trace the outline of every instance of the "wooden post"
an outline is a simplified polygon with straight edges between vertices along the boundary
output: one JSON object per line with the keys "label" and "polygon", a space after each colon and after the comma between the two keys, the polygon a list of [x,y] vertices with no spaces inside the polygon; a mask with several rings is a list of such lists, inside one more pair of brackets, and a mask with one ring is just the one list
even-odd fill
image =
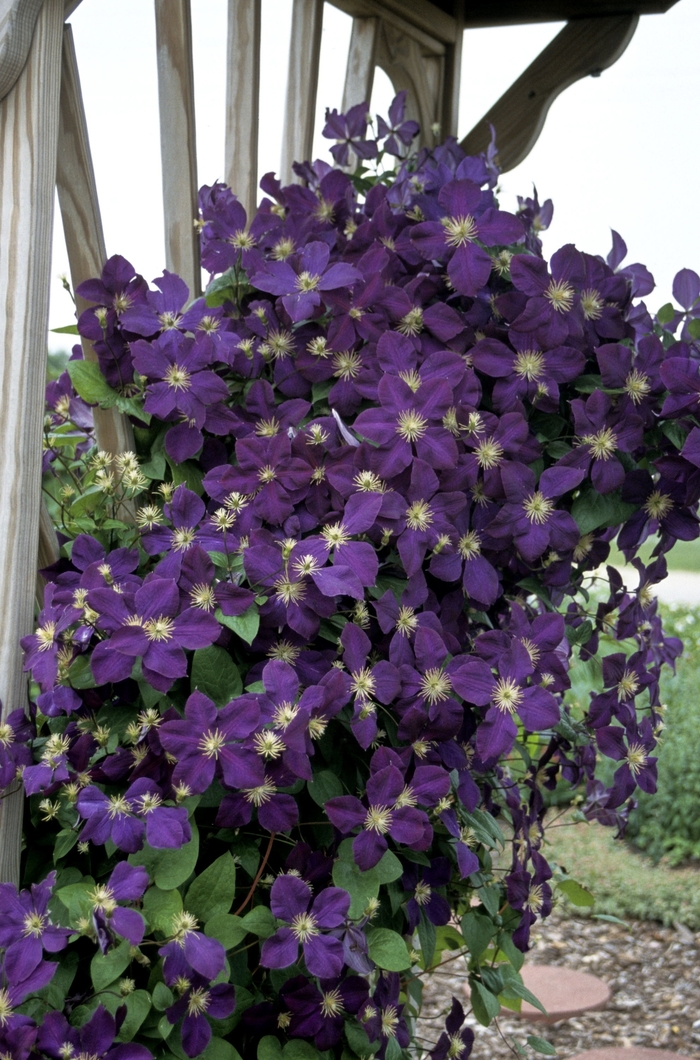
{"label": "wooden post", "polygon": [[199,239],[194,223],[197,212],[197,179],[191,18],[189,0],[155,0],[162,169],[167,268],[181,276],[187,284],[194,299],[200,292]]}
{"label": "wooden post", "polygon": [[455,3],[456,38],[454,43],[446,45],[443,69],[443,79],[441,127],[441,137],[458,136],[458,123],[462,58],[464,31],[464,4]]}
{"label": "wooden post", "polygon": [[283,182],[291,181],[294,176],[291,163],[310,160],[313,143],[314,121],[319,71],[323,10],[323,0],[294,0],[292,18],[285,117],[281,166],[281,178]]}
{"label": "wooden post", "polygon": [[0,8],[0,101],[4,98],[14,85],[26,61],[37,19],[43,0],[4,0]]}
{"label": "wooden post", "polygon": [[[5,294],[0,303],[0,386],[3,396],[2,431],[0,443],[0,694],[4,716],[27,703],[27,680],[23,673],[19,638],[32,631],[41,499],[42,434],[54,194],[59,116],[59,101],[63,0],[45,0],[37,22],[27,62],[14,87],[0,105],[0,285]],[[18,882],[19,874],[23,794],[19,792],[0,801],[0,880]]]}
{"label": "wooden post", "polygon": [[365,101],[369,107],[372,93],[380,19],[355,17],[353,21],[351,38],[348,55],[342,106],[344,114],[349,108]]}
{"label": "wooden post", "polygon": [[[56,173],[56,181],[73,287],[88,279],[99,276],[107,256],[105,247],[84,109],[71,26],[65,25],[63,33],[63,45],[60,106],[60,132]],[[131,422],[116,407],[105,411],[97,407],[93,411],[96,440],[99,448],[114,454],[135,449]],[[92,342],[82,339],[85,360],[97,361]],[[78,316],[89,303],[76,296]]]}
{"label": "wooden post", "polygon": [[250,221],[257,208],[257,189],[261,16],[261,0],[228,0],[228,26],[226,96],[225,159],[225,181],[244,206]]}

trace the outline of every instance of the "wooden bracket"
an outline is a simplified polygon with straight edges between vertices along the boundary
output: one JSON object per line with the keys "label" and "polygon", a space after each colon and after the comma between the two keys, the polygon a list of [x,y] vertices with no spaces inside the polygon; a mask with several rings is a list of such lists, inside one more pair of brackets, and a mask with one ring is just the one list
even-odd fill
{"label": "wooden bracket", "polygon": [[633,37],[639,18],[636,14],[571,20],[460,143],[468,155],[474,155],[486,149],[490,141],[490,124],[495,128],[499,163],[503,171],[511,170],[527,156],[541,133],[550,106],[560,93],[582,77],[598,75],[618,60]]}

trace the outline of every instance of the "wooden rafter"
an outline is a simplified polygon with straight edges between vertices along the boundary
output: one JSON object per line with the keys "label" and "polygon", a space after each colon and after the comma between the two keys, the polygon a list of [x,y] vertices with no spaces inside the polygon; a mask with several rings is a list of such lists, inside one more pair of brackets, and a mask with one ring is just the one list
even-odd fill
{"label": "wooden rafter", "polygon": [[490,124],[495,128],[501,168],[505,171],[512,169],[527,156],[542,131],[548,110],[558,95],[576,81],[586,76],[597,75],[617,61],[631,40],[638,22],[638,14],[629,14],[609,17],[581,19],[569,22],[460,143],[467,154],[476,154],[486,149],[490,139]]}

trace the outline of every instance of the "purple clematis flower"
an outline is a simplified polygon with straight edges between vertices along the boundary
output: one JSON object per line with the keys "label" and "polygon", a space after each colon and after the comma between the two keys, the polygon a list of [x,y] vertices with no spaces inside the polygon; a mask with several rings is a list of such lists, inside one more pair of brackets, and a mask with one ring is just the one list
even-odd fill
{"label": "purple clematis flower", "polygon": [[559,346],[544,351],[531,341],[530,336],[522,336],[512,332],[511,340],[517,349],[512,350],[497,339],[484,338],[470,352],[475,368],[486,376],[497,380],[493,392],[493,407],[499,412],[506,412],[512,409],[515,402],[526,399],[539,409],[557,414],[559,407],[559,384],[572,381],[582,373],[586,359],[580,351],[570,346]]}
{"label": "purple clematis flower", "polygon": [[205,425],[207,407],[226,399],[228,395],[228,385],[215,373],[205,367],[208,362],[206,352],[192,340],[173,330],[166,332],[152,343],[141,341],[132,344],[134,368],[152,381],[147,389],[144,404],[145,411],[165,421],[178,419],[178,425],[169,429],[165,437],[165,449],[178,464],[193,456],[201,447],[203,440],[201,428]]}
{"label": "purple clematis flower", "polygon": [[462,294],[472,297],[487,283],[493,266],[491,258],[483,246],[507,245],[522,241],[525,234],[521,221],[513,215],[489,206],[484,210],[482,206],[482,190],[472,180],[451,180],[440,189],[438,201],[445,213],[439,221],[428,221],[415,226],[411,232],[411,240],[426,260],[434,259],[441,261],[449,258],[448,275],[453,288]]}
{"label": "purple clematis flower", "polygon": [[331,822],[344,836],[358,828],[362,829],[353,841],[353,852],[355,860],[360,869],[365,871],[375,866],[388,848],[386,836],[415,849],[424,848],[426,828],[430,837],[431,833],[426,813],[415,808],[412,797],[405,803],[400,800],[405,787],[403,775],[395,765],[388,765],[370,776],[367,782],[367,807],[356,796],[341,796],[329,799],[325,806],[326,813]]}
{"label": "purple clematis flower", "polygon": [[410,1035],[403,1013],[404,1006],[398,1002],[401,990],[399,973],[385,973],[380,977],[372,997],[358,1016],[371,1041],[380,1041],[380,1047],[375,1056],[383,1060],[390,1040],[395,1040],[401,1048],[406,1048],[410,1042]]}
{"label": "purple clematis flower", "polygon": [[342,943],[337,937],[325,933],[341,927],[346,919],[350,904],[350,896],[343,888],[327,887],[312,900],[312,888],[297,876],[283,875],[276,879],[271,889],[270,906],[275,916],[287,924],[263,943],[260,960],[261,966],[271,968],[285,968],[295,963],[301,945],[307,967],[311,974],[324,979],[334,978],[340,975],[344,964]]}
{"label": "purple clematis flower", "polygon": [[469,1027],[464,1027],[465,1014],[462,1006],[458,1000],[453,997],[451,1010],[445,1021],[445,1030],[440,1036],[435,1046],[430,1052],[431,1060],[446,1060],[453,1057],[459,1060],[467,1060],[471,1052],[474,1041],[474,1031]]}
{"label": "purple clematis flower", "polygon": [[145,1046],[134,1043],[114,1043],[126,1013],[125,1007],[119,1010],[115,1019],[101,1004],[87,1023],[78,1028],[71,1027],[62,1013],[55,1011],[48,1012],[39,1030],[37,1045],[41,1052],[54,1060],[63,1060],[67,1057],[88,1057],[92,1060],[152,1060],[152,1053]]}
{"label": "purple clematis flower", "polygon": [[572,490],[581,482],[584,472],[578,468],[555,466],[544,471],[537,483],[533,471],[514,462],[502,467],[501,476],[507,501],[495,519],[488,524],[488,533],[492,538],[513,541],[522,557],[532,564],[551,547],[559,553],[574,550],[580,536],[577,524],[568,512],[556,508],[556,499]]}
{"label": "purple clematis flower", "polygon": [[103,954],[107,952],[113,944],[115,935],[128,940],[132,946],[138,946],[142,941],[145,931],[145,923],[143,917],[137,910],[120,906],[118,902],[135,902],[141,899],[149,884],[149,876],[145,868],[130,865],[126,860],[117,864],[106,884],[97,884],[89,896],[93,904],[93,925],[96,931],[98,943]]}
{"label": "purple clematis flower", "polygon": [[0,927],[0,946],[5,950],[3,969],[5,975],[10,982],[22,982],[35,972],[42,960],[44,950],[50,953],[60,952],[66,947],[71,930],[52,925],[48,913],[48,906],[56,878],[56,871],[49,874],[41,883],[32,885],[31,891],[23,890],[19,893],[14,885],[7,883],[0,884],[0,901],[3,911]]}
{"label": "purple clematis flower", "polygon": [[290,1037],[313,1038],[315,1046],[322,1051],[331,1048],[339,1043],[342,1037],[345,1017],[355,1015],[368,1000],[368,987],[366,979],[359,976],[349,976],[343,979],[335,978],[321,979],[318,987],[304,976],[297,976],[286,982],[280,991],[280,997],[285,1009],[292,1015],[288,1030]]}
{"label": "purple clematis flower", "polygon": [[151,576],[134,595],[132,607],[128,606],[126,597],[110,589],[91,591],[88,596],[89,604],[101,615],[97,627],[110,630],[111,638],[98,644],[93,653],[91,663],[96,680],[102,684],[124,680],[130,676],[134,661],[141,657],[144,678],[156,689],[167,693],[176,678],[184,676],[187,671],[187,660],[183,649],[198,649],[210,646],[220,636],[220,626],[212,615],[198,608],[187,608],[180,613],[180,595],[175,581]]}
{"label": "purple clematis flower", "polygon": [[212,1031],[207,1016],[219,1020],[224,1019],[231,1015],[235,1009],[235,996],[234,987],[228,983],[223,983],[212,986],[206,978],[200,975],[194,975],[188,982],[188,986],[175,1003],[166,1009],[166,1016],[169,1023],[174,1024],[184,1015],[181,1033],[183,1050],[188,1057],[197,1057],[205,1050],[212,1036]]}
{"label": "purple clematis flower", "polygon": [[640,447],[642,440],[643,421],[639,416],[613,409],[611,397],[597,389],[585,402],[581,399],[574,399],[571,404],[579,446],[564,457],[559,464],[590,470],[591,481],[597,492],[605,494],[619,488],[624,483],[625,473],[622,463],[615,454],[619,451],[629,453]]}
{"label": "purple clematis flower", "polygon": [[330,152],[338,166],[347,166],[350,147],[358,159],[366,160],[377,156],[377,142],[366,139],[369,105],[363,102],[351,107],[346,114],[341,114],[335,109],[326,111],[326,123],[321,134],[327,139],[334,139],[338,142],[330,148]]}
{"label": "purple clematis flower", "polygon": [[185,706],[185,719],[164,722],[159,729],[159,738],[166,751],[176,759],[173,782],[186,786],[193,793],[203,792],[209,787],[217,773],[225,785],[233,789],[255,786],[259,780],[259,763],[255,754],[242,746],[242,741],[258,728],[260,709],[253,697],[245,697],[245,703],[234,700],[220,711],[205,694],[195,691],[189,697]]}
{"label": "purple clematis flower", "polygon": [[352,287],[355,282],[361,279],[361,275],[353,266],[340,262],[329,265],[330,251],[328,246],[321,242],[309,242],[296,260],[296,264],[292,265],[292,260],[265,263],[265,271],[256,273],[251,282],[259,289],[282,297],[282,304],[294,323],[313,317],[321,303],[321,292],[344,287]]}
{"label": "purple clematis flower", "polygon": [[217,939],[208,937],[197,930],[198,922],[193,915],[186,911],[173,916],[173,928],[174,938],[157,951],[163,959],[163,973],[166,982],[174,983],[179,977],[191,978],[193,970],[208,981],[216,979],[225,967],[226,962],[225,949]]}
{"label": "purple clematis flower", "polygon": [[31,765],[33,759],[30,744],[36,734],[34,725],[26,715],[25,711],[20,708],[12,712],[0,724],[0,790],[6,789],[21,773],[26,767]]}
{"label": "purple clematis flower", "polygon": [[401,880],[404,890],[410,892],[411,896],[406,903],[406,910],[410,932],[416,931],[422,912],[432,924],[439,926],[447,924],[451,916],[451,910],[448,900],[435,888],[444,888],[450,881],[452,870],[449,859],[440,857],[432,860],[430,867],[409,864]]}
{"label": "purple clematis flower", "polygon": [[382,150],[397,157],[406,153],[401,149],[409,146],[419,131],[419,126],[417,122],[412,120],[405,120],[405,107],[407,95],[407,90],[402,90],[396,94],[389,108],[388,115],[388,122],[381,116],[377,115],[377,135],[380,140],[385,139]]}
{"label": "purple clematis flower", "polygon": [[644,717],[638,728],[634,722],[629,727],[607,726],[599,728],[596,733],[596,742],[601,752],[608,757],[622,763],[615,773],[612,787],[605,806],[613,810],[622,805],[634,792],[637,786],[646,793],[653,794],[657,786],[657,758],[649,754],[656,745],[649,717]]}
{"label": "purple clematis flower", "polygon": [[518,731],[514,718],[516,713],[528,731],[535,732],[550,728],[560,722],[560,708],[554,696],[543,687],[525,685],[533,670],[533,663],[525,646],[519,641],[513,641],[509,649],[502,654],[498,663],[499,677],[495,678],[486,663],[477,659],[469,660],[452,673],[452,681],[456,690],[465,700],[478,706],[488,706],[484,721],[479,726],[476,737],[476,750],[484,762],[493,762],[511,750]]}
{"label": "purple clematis flower", "polygon": [[48,584],[45,589],[43,609],[39,612],[38,625],[35,633],[22,638],[20,642],[24,652],[24,671],[31,670],[34,679],[44,691],[50,691],[56,683],[58,671],[58,653],[61,646],[61,634],[76,621],[79,613],[73,607],[55,606],[53,600],[56,589],[54,585]]}

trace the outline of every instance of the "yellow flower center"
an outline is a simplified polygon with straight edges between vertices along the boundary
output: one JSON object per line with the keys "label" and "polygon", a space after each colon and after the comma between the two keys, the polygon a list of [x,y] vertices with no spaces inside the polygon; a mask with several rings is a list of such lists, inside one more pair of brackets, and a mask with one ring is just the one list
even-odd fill
{"label": "yellow flower center", "polygon": [[351,351],[345,351],[334,354],[332,362],[334,370],[334,376],[345,381],[355,379],[358,375],[362,367],[362,359],[359,353]]}
{"label": "yellow flower center", "polygon": [[523,699],[523,692],[518,686],[514,680],[510,678],[500,678],[497,682],[493,694],[492,699],[495,706],[504,713],[513,714],[521,704]]}
{"label": "yellow flower center", "polygon": [[166,642],[172,639],[175,624],[173,618],[162,615],[157,618],[149,619],[143,623],[143,628],[146,635],[147,639],[153,642]]}
{"label": "yellow flower center", "polygon": [[358,700],[367,700],[375,693],[376,687],[376,682],[369,667],[364,667],[362,670],[354,672],[352,676],[351,693],[357,696]]}
{"label": "yellow flower center", "polygon": [[390,807],[380,806],[370,806],[367,812],[364,825],[367,830],[375,832],[380,835],[386,834],[391,827],[392,821],[392,813]]}
{"label": "yellow flower center", "polygon": [[617,437],[614,431],[610,428],[604,428],[595,433],[582,436],[582,442],[590,446],[591,452],[595,459],[607,461],[612,457],[617,448]]}
{"label": "yellow flower center", "polygon": [[171,536],[171,545],[175,551],[184,551],[188,549],[194,540],[196,531],[192,528],[181,527],[172,531]]}
{"label": "yellow flower center", "polygon": [[477,532],[472,530],[467,532],[459,539],[457,547],[460,555],[466,561],[470,561],[481,553],[481,545],[479,536]]}
{"label": "yellow flower center", "polygon": [[322,1015],[326,1018],[330,1018],[340,1016],[344,1011],[344,1005],[342,996],[338,988],[322,993],[321,1009]]}
{"label": "yellow flower center", "polygon": [[449,675],[440,669],[436,667],[427,670],[422,678],[420,686],[421,692],[421,696],[431,704],[448,699],[453,687]]}
{"label": "yellow flower center", "polygon": [[212,586],[201,583],[196,585],[190,590],[189,595],[192,606],[207,611],[214,611],[216,604],[215,592]]}
{"label": "yellow flower center", "polygon": [[53,644],[56,631],[56,623],[53,621],[48,621],[43,625],[38,627],[35,634],[38,642],[37,646],[38,650],[42,652],[50,649]]}
{"label": "yellow flower center", "polygon": [[286,606],[297,603],[303,599],[306,593],[306,589],[305,584],[301,581],[293,582],[285,578],[280,578],[274,584],[275,595],[279,597]]}
{"label": "yellow flower center", "polygon": [[210,758],[218,759],[221,749],[226,745],[226,737],[224,733],[217,729],[213,730],[210,729],[201,737],[198,743],[198,749],[204,753],[205,757]]}
{"label": "yellow flower center", "polygon": [[555,506],[553,500],[546,497],[540,490],[533,492],[523,503],[523,507],[527,518],[531,523],[542,525],[547,522]]}
{"label": "yellow flower center", "polygon": [[644,511],[652,518],[658,519],[662,519],[670,512],[673,507],[673,501],[668,495],[656,490],[650,494],[643,506]]}
{"label": "yellow flower center", "polygon": [[596,320],[600,318],[604,307],[604,303],[598,291],[594,289],[587,289],[581,292],[581,307],[585,318],[589,320]]}
{"label": "yellow flower center", "polygon": [[302,292],[309,292],[317,289],[321,279],[320,275],[312,274],[307,271],[302,271],[297,277],[295,285],[297,289]]}
{"label": "yellow flower center", "polygon": [[472,215],[466,215],[453,218],[449,217],[442,217],[441,222],[445,230],[445,238],[448,245],[456,248],[474,240],[477,235],[477,228],[475,220]]}
{"label": "yellow flower center", "polygon": [[545,296],[556,311],[562,313],[567,312],[572,308],[574,299],[574,288],[569,284],[563,281],[559,282],[552,280],[545,292]]}
{"label": "yellow flower center", "polygon": [[647,763],[648,757],[645,749],[639,742],[630,744],[625,758],[629,768],[633,776],[637,776]]}
{"label": "yellow flower center", "polygon": [[274,760],[281,756],[286,749],[286,746],[282,740],[277,734],[270,730],[266,730],[255,735],[253,742],[255,747],[256,753],[266,760]]}
{"label": "yellow flower center", "polygon": [[317,921],[313,914],[305,912],[294,916],[290,924],[292,932],[300,943],[302,943],[321,932],[317,925]]}
{"label": "yellow flower center", "polygon": [[639,690],[640,686],[639,678],[635,672],[626,668],[622,677],[617,684],[618,694],[618,699],[622,701],[629,698],[633,698]]}
{"label": "yellow flower center", "polygon": [[397,420],[396,433],[407,442],[412,443],[421,438],[426,433],[428,426],[428,420],[415,410],[405,410],[400,412]]}
{"label": "yellow flower center", "polygon": [[423,881],[419,881],[414,890],[414,899],[419,906],[423,906],[427,904],[431,898],[432,892],[430,885]]}
{"label": "yellow flower center", "polygon": [[407,336],[414,336],[420,333],[423,329],[423,310],[419,307],[413,307],[409,312],[402,317],[397,325],[397,331]]}
{"label": "yellow flower center", "polygon": [[408,637],[418,628],[418,619],[413,608],[408,606],[402,606],[399,610],[396,623],[397,632],[401,635]]}
{"label": "yellow flower center", "polygon": [[177,364],[173,364],[168,370],[165,375],[164,380],[172,389],[185,391],[189,389],[191,385],[191,377],[189,372],[183,367]]}
{"label": "yellow flower center", "polygon": [[502,459],[504,452],[503,446],[492,436],[479,443],[474,452],[478,465],[485,470],[489,470],[499,465]]}
{"label": "yellow flower center", "polygon": [[544,356],[541,352],[530,350],[526,350],[517,354],[514,365],[514,370],[516,374],[528,381],[532,381],[537,379],[542,375],[545,364],[545,360]]}
{"label": "yellow flower center", "polygon": [[408,528],[415,531],[425,531],[433,522],[433,514],[428,503],[424,500],[419,500],[412,503],[406,511],[406,523]]}
{"label": "yellow flower center", "polygon": [[651,392],[651,385],[648,377],[637,369],[633,369],[628,375],[625,380],[624,389],[634,404],[639,404]]}
{"label": "yellow flower center", "polygon": [[189,997],[187,1007],[188,1015],[193,1016],[199,1016],[206,1012],[209,1004],[210,997],[210,993],[201,986],[192,991]]}
{"label": "yellow flower center", "polygon": [[258,807],[268,802],[277,790],[276,785],[266,776],[262,784],[252,788],[241,790],[246,800],[256,807]]}

